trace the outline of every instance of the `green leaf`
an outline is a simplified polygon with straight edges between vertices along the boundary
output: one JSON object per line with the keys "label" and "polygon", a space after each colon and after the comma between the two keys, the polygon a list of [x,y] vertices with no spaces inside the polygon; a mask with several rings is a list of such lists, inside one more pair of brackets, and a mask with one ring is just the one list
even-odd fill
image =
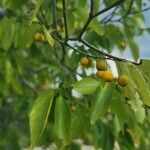
{"label": "green leaf", "polygon": [[110,104],[112,112],[116,114],[119,124],[120,127],[123,128],[124,123],[126,119],[125,116],[125,109],[124,104],[122,100],[123,100],[122,96],[119,92],[115,91],[112,99]]}
{"label": "green leaf", "polygon": [[105,34],[105,30],[104,26],[102,26],[98,20],[94,19],[95,20],[91,22],[89,27],[94,31],[101,36],[103,36]]}
{"label": "green leaf", "polygon": [[143,18],[141,18],[137,16],[138,17],[134,16],[133,19],[135,22],[137,27],[141,28],[139,29],[144,29],[145,28],[144,21],[141,19]]}
{"label": "green leaf", "polygon": [[34,104],[32,109],[29,115],[30,134],[31,138],[31,147],[34,147],[36,143],[37,144],[38,144],[39,140],[41,137],[47,123],[47,121],[50,111],[53,100],[54,94],[52,91],[47,91],[40,93]]}
{"label": "green leaf", "polygon": [[133,100],[129,101],[128,102],[133,110],[134,110],[137,120],[139,123],[143,123],[143,122],[145,118],[145,110],[142,105],[143,104],[141,100],[137,99],[136,101],[131,101]]}
{"label": "green leaf", "polygon": [[131,74],[133,80],[137,88],[137,90],[139,94],[140,98],[143,102],[144,104],[150,106],[150,91],[148,87],[148,84],[147,84],[145,79],[144,78],[141,71],[136,67],[132,65],[129,65],[129,67]]}
{"label": "green leaf", "polygon": [[83,80],[77,81],[74,85],[73,83],[73,88],[77,91],[83,94],[91,94],[95,92],[98,87],[99,85],[100,87],[100,82],[95,79],[90,77],[86,77],[86,78],[81,79]]}
{"label": "green leaf", "polygon": [[43,28],[44,34],[49,44],[52,46],[54,45],[54,40],[47,29],[43,26]]}
{"label": "green leaf", "polygon": [[104,136],[102,149],[105,150],[113,150],[114,144],[114,140],[113,136],[111,132],[107,130],[105,130],[104,133],[103,138]]}
{"label": "green leaf", "polygon": [[38,20],[36,16],[38,12],[39,9],[44,1],[45,0],[31,0],[34,5],[34,6],[33,10],[32,8],[28,15],[29,17],[29,25],[30,25],[34,22],[38,22]]}
{"label": "green leaf", "polygon": [[84,7],[84,10],[81,6],[80,9],[79,7],[75,13],[78,20],[79,19],[81,21],[85,21],[88,17],[88,8],[86,7]]}
{"label": "green leaf", "polygon": [[87,0],[77,0],[76,2],[78,7],[81,7],[82,8],[86,6]]}
{"label": "green leaf", "polygon": [[137,120],[139,123],[143,123],[143,122],[145,118],[145,109],[141,107],[141,108],[136,111]]}
{"label": "green leaf", "polygon": [[10,84],[12,82],[14,70],[13,69],[11,62],[7,59],[6,61],[5,59],[5,67],[6,71],[5,74],[6,72],[5,77],[7,84]]}
{"label": "green leaf", "polygon": [[71,127],[71,116],[70,109],[66,101],[60,96],[56,101],[55,112],[55,125],[56,133],[58,137],[58,138],[62,139],[64,145],[68,145],[70,143]]}
{"label": "green leaf", "polygon": [[89,109],[86,108],[85,105],[81,105],[80,102],[78,105],[77,103],[76,110],[77,111],[73,112],[72,117],[72,129],[71,127],[72,138],[80,138],[82,136],[86,135],[87,131],[89,128],[90,127],[89,118],[90,115],[89,116],[90,111],[89,113]]}
{"label": "green leaf", "polygon": [[13,40],[15,28],[13,20],[6,18],[5,18],[1,21],[0,28],[0,45],[2,45],[2,48],[6,50],[9,50],[10,46],[11,47]]}
{"label": "green leaf", "polygon": [[107,110],[109,106],[113,93],[113,92],[115,85],[112,81],[111,83],[106,83],[105,87],[102,90],[100,89],[97,90],[97,94],[92,107],[91,114],[91,122],[90,120],[91,124],[92,124],[102,116]]}
{"label": "green leaf", "polygon": [[18,44],[19,44],[19,49],[23,49],[32,45],[30,44],[33,42],[34,36],[36,32],[37,31],[38,31],[40,27],[39,24],[35,24],[37,23],[33,24],[29,25],[31,26],[26,26],[20,27],[23,33],[22,34],[20,37],[20,40]]}
{"label": "green leaf", "polygon": [[118,116],[116,114],[113,119],[113,131],[115,136],[119,135],[118,134],[121,130],[122,129],[120,125]]}
{"label": "green leaf", "polygon": [[141,60],[143,61],[142,65],[138,66],[138,67],[143,73],[144,77],[146,81],[149,86],[149,90],[150,88],[150,69],[149,68],[150,64],[150,60],[146,59],[143,59],[145,60]]}

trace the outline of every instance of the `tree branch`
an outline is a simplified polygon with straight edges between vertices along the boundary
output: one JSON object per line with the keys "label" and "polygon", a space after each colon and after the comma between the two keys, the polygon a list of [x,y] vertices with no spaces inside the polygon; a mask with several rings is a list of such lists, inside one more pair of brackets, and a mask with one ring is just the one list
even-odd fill
{"label": "tree branch", "polygon": [[141,58],[139,62],[137,62],[131,61],[124,58],[117,57],[109,54],[97,48],[92,45],[91,45],[82,39],[80,41],[89,48],[95,50],[104,56],[108,56],[107,57],[112,59],[113,60],[125,62],[129,62],[136,65],[141,65],[142,63],[142,62]]}
{"label": "tree branch", "polygon": [[74,47],[68,44],[68,42],[64,41],[66,42],[64,42],[60,40],[54,36],[52,37],[61,44],[62,44],[74,50],[75,51],[88,57],[90,57],[98,59],[100,58],[101,59],[107,59],[115,61],[129,62],[135,65],[141,65],[142,63],[142,59],[139,60],[139,62],[136,62],[128,60],[127,59],[118,57],[107,53],[101,50],[86,42],[85,40],[77,38],[71,38],[67,40],[70,41],[76,41],[81,42],[81,43],[89,48],[94,50],[100,54],[104,56],[103,57],[101,56],[97,56],[88,54],[78,49],[77,49]]}
{"label": "tree branch", "polygon": [[[141,65],[142,63],[142,61],[141,58],[139,62],[137,62],[131,61],[124,58],[122,58],[115,56],[112,55],[107,53],[106,52],[99,49],[88,43],[84,40],[81,38],[86,29],[90,23],[93,19],[94,18],[103,13],[109,10],[114,7],[119,5],[125,1],[123,0],[118,0],[118,1],[114,3],[110,6],[94,14],[93,13],[93,8],[94,4],[93,0],[90,0],[91,4],[89,16],[85,24],[80,32],[78,37],[76,38],[68,38],[68,33],[66,25],[65,24],[65,29],[67,32],[66,31],[66,36],[64,40],[62,40],[52,35],[55,40],[59,42],[62,46],[66,46],[72,49],[77,52],[89,57],[96,58],[109,59],[115,61],[129,62],[135,65]],[[80,42],[84,45],[88,47],[89,49],[93,49],[94,50],[103,56],[97,56],[86,53],[76,48],[68,43],[68,41],[75,41]],[[133,0],[131,0],[130,6],[128,10],[124,16],[122,18],[126,17],[130,12],[133,4]],[[65,20],[65,16],[66,16],[64,13],[64,22]],[[65,9],[65,4],[63,6]],[[65,0],[63,0],[64,3]]]}
{"label": "tree branch", "polygon": [[[85,40],[76,38],[77,39],[73,38],[75,39],[70,39],[68,40],[75,41],[79,41],[80,42],[89,48],[94,50],[104,56],[103,59],[108,59],[116,61],[129,62],[135,65],[141,65],[142,63],[142,62],[141,58],[139,62],[137,62],[131,61],[124,58],[117,57],[107,53],[101,50],[86,42]],[[101,58],[101,56],[97,56],[99,57],[96,57],[97,58]],[[92,56],[91,56],[88,57],[91,57],[96,58]],[[69,44],[68,46],[70,47]]]}

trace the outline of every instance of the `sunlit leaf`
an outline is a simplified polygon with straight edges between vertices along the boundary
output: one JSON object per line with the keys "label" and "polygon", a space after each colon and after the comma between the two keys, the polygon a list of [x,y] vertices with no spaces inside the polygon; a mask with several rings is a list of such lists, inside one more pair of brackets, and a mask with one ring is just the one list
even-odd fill
{"label": "sunlit leaf", "polygon": [[52,91],[47,91],[40,93],[33,106],[29,115],[30,134],[31,138],[31,147],[33,147],[37,144],[38,144],[39,141],[41,137],[47,123],[47,121],[50,111],[53,100],[54,94]]}
{"label": "sunlit leaf", "polygon": [[101,117],[103,116],[101,115],[105,115],[104,114],[108,109],[113,93],[114,89],[115,86],[113,82],[111,83],[106,83],[105,87],[102,89],[97,90],[96,96],[94,100],[91,112],[91,119],[90,121],[92,124]]}
{"label": "sunlit leaf", "polygon": [[144,104],[150,106],[150,91],[147,84],[145,79],[144,78],[142,74],[138,68],[132,65],[129,65],[130,71],[132,76],[132,80],[133,79],[136,86],[137,86],[136,88],[139,94],[141,100],[142,100]]}
{"label": "sunlit leaf", "polygon": [[91,94],[95,92],[98,87],[99,85],[100,87],[100,82],[95,79],[90,77],[86,77],[86,78],[81,79],[83,80],[77,81],[77,82],[73,84],[73,88],[77,91],[78,91],[83,94]]}

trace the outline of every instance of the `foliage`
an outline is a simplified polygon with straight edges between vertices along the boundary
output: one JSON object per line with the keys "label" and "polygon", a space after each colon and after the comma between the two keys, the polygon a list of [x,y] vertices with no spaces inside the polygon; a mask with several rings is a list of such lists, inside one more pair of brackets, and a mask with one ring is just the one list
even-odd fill
{"label": "foliage", "polygon": [[[139,0],[135,1],[131,0],[89,0],[28,0],[24,1],[18,0],[4,0],[0,2],[0,104],[0,149],[6,149],[18,150],[24,148],[33,148],[37,146],[44,147],[52,147],[52,149],[81,149],[82,145],[76,141],[79,139],[84,144],[90,145],[95,147],[95,149],[101,148],[105,150],[112,150],[117,144],[121,150],[129,149],[139,149],[148,150],[150,146],[150,68],[150,59],[139,61],[139,52],[138,43],[134,40],[136,36],[142,36],[145,32],[149,32],[149,28],[146,28],[144,24],[145,19],[143,13],[144,10],[148,10],[147,6],[143,6],[143,1]],[[118,85],[116,75],[110,82],[106,82],[102,79],[97,78],[96,73],[96,59],[105,59],[107,64],[106,69],[112,72],[114,70],[110,66],[111,61],[115,62],[117,69],[118,76],[123,74],[128,77],[128,82],[126,86],[122,87]],[[113,51],[117,50],[121,52],[126,51],[129,46],[134,61],[112,55]],[[41,33],[44,37],[43,41],[38,42],[34,40],[35,33]],[[85,66],[80,65],[80,59],[84,57],[89,58]]]}

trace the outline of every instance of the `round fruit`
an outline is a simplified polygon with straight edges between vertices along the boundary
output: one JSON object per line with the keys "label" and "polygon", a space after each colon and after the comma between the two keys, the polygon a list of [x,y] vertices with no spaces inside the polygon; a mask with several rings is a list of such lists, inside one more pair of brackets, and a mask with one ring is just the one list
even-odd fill
{"label": "round fruit", "polygon": [[118,84],[123,87],[127,86],[127,85],[129,81],[128,76],[123,74],[124,75],[120,75],[118,79]]}
{"label": "round fruit", "polygon": [[43,39],[43,34],[40,33],[36,33],[34,39],[36,40],[34,41],[41,42]]}
{"label": "round fruit", "polygon": [[101,59],[100,59],[96,61],[96,66],[97,70],[103,71],[101,70],[107,70],[107,65],[105,61]]}
{"label": "round fruit", "polygon": [[104,71],[97,71],[96,74],[97,77],[103,79]]}
{"label": "round fruit", "polygon": [[113,80],[114,79],[113,75],[111,71],[104,71],[103,75],[103,79],[107,82],[109,82]]}
{"label": "round fruit", "polygon": [[89,63],[89,59],[86,57],[82,57],[80,61],[80,64],[84,66],[87,66]]}
{"label": "round fruit", "polygon": [[125,39],[124,41],[123,39],[120,43],[120,48],[125,49],[126,45]]}

